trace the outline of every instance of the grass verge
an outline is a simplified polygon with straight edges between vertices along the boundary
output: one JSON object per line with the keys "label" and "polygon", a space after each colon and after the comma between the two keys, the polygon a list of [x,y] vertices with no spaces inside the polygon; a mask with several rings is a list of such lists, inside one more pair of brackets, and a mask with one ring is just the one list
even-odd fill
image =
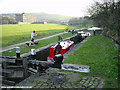
{"label": "grass verge", "polygon": [[81,73],[83,75],[95,76],[96,78],[96,76],[105,78],[105,83],[104,88],[118,88],[118,51],[116,47],[112,41],[105,37],[100,35],[95,35],[97,36],[91,36],[88,40],[88,41],[83,44],[80,48],[73,53],[69,55],[69,57],[64,60],[64,63],[69,63],[81,65],[89,65],[91,68],[90,73],[87,74]]}
{"label": "grass verge", "polygon": [[[29,46],[31,47],[27,47],[24,45],[19,46],[20,48],[20,52],[21,54],[30,52],[31,49],[36,49],[47,45],[51,43],[57,42],[58,38],[58,36],[54,37],[44,40],[40,40],[38,43],[40,44],[33,46],[35,47]],[[2,56],[16,56],[16,51],[17,50],[13,49],[8,51],[2,52]],[[62,35],[61,34],[62,39],[64,39],[68,37],[72,36],[75,34],[67,33]]]}

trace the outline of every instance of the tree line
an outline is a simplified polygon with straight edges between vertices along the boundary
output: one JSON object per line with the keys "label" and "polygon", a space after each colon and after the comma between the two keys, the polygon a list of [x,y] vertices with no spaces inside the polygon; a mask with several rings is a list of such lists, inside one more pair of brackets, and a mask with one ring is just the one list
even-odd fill
{"label": "tree line", "polygon": [[17,22],[13,17],[1,16],[0,17],[0,24],[17,24]]}
{"label": "tree line", "polygon": [[120,44],[120,38],[118,37],[120,34],[120,24],[119,26],[120,20],[120,0],[96,0],[94,4],[88,9],[88,13],[91,15],[90,19],[94,21],[94,25],[99,26],[97,27],[102,27],[104,31],[103,34],[113,38],[119,42]]}
{"label": "tree line", "polygon": [[88,9],[88,13],[90,16],[88,17],[86,16],[82,18],[74,18],[69,20],[68,24],[71,25],[78,26],[82,27],[89,26],[89,27],[93,25],[99,27],[103,28],[103,34],[105,35],[113,38],[120,43],[120,37],[117,36],[120,36],[120,0],[96,0],[93,2],[95,3],[91,5]]}
{"label": "tree line", "polygon": [[88,10],[89,14],[92,16],[89,18],[93,20],[95,25],[99,27],[102,27],[107,30],[118,30],[119,26],[118,21],[120,20],[120,16],[119,15],[120,11],[118,10],[120,10],[119,6],[120,8],[119,4],[120,6],[120,1],[116,0],[104,0],[100,1],[102,0],[99,0],[95,1],[95,4],[91,6]]}
{"label": "tree line", "polygon": [[93,21],[91,19],[90,20],[88,16],[84,16],[86,17],[74,18],[70,19],[68,23],[70,27],[71,26],[82,27],[89,27],[93,26]]}

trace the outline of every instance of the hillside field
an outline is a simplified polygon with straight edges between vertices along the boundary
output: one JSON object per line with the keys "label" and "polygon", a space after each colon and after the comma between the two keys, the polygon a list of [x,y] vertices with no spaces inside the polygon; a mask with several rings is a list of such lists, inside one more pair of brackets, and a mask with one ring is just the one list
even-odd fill
{"label": "hillside field", "polygon": [[31,37],[31,33],[34,29],[36,32],[35,34],[38,34],[38,36],[34,38],[37,39],[35,38],[40,38],[52,35],[58,33],[65,31],[66,26],[57,24],[13,24],[15,25],[11,24],[13,25],[2,25],[2,38],[1,36],[2,40],[2,47],[4,47],[14,44],[26,41],[29,41],[31,39],[30,35]]}

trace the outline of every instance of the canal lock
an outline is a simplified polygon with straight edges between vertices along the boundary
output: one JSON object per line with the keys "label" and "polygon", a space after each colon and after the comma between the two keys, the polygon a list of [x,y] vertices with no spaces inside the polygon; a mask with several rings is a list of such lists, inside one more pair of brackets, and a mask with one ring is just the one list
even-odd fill
{"label": "canal lock", "polygon": [[[15,70],[14,73],[14,75],[12,75],[9,77],[8,77],[10,74],[7,75],[8,79],[7,77],[8,83],[9,81],[14,82],[14,85],[20,82],[31,75],[32,73],[29,72],[28,69],[26,69],[25,68],[30,68],[30,67],[36,69],[36,67],[32,65],[30,65],[26,62],[28,61],[24,62],[26,63],[26,67],[24,63],[24,68],[23,68],[20,70],[14,69],[11,70]],[[49,56],[50,45],[49,47],[45,48],[44,49],[37,52],[36,51],[35,59],[41,61],[47,61],[47,57]],[[79,43],[86,38],[85,36],[84,39],[81,35],[77,35],[73,37],[72,37],[66,40],[69,40],[74,41],[74,45],[75,44]],[[13,66],[17,66],[15,67],[19,66],[17,67],[21,66],[16,63],[20,63],[22,64],[22,61],[18,60],[16,61],[18,62],[14,63],[9,63],[9,67],[10,65]],[[32,58],[32,55],[30,55],[24,58],[27,58],[27,60],[32,60],[33,56]],[[22,78],[17,76],[18,75],[22,75],[20,74],[21,72],[23,77]],[[27,73],[26,75],[24,74]],[[23,69],[25,69],[24,71]],[[16,79],[15,77],[16,75]]]}

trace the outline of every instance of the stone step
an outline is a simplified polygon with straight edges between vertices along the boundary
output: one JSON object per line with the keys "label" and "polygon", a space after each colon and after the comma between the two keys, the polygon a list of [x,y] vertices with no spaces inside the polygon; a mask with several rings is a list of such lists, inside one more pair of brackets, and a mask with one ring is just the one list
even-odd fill
{"label": "stone step", "polygon": [[100,84],[96,87],[99,88],[103,88],[104,84],[104,79],[101,78],[100,80]]}
{"label": "stone step", "polygon": [[89,78],[91,79],[88,85],[88,87],[91,87],[94,81],[94,77]]}
{"label": "stone step", "polygon": [[95,80],[91,87],[89,88],[96,88],[98,84],[98,80],[96,78]]}
{"label": "stone step", "polygon": [[6,80],[3,80],[2,83],[5,84],[14,86],[15,84],[15,82]]}
{"label": "stone step", "polygon": [[90,77],[87,77],[87,81],[83,84],[84,86],[88,87],[88,85],[90,82]]}
{"label": "stone step", "polygon": [[7,66],[8,69],[23,69],[23,65],[18,65],[20,66]]}
{"label": "stone step", "polygon": [[82,85],[87,81],[83,79],[80,81],[80,85],[81,83]]}
{"label": "stone step", "polygon": [[15,59],[12,59],[0,58],[0,63],[5,62],[15,63]]}
{"label": "stone step", "polygon": [[5,73],[9,74],[13,73],[13,70],[5,69],[3,69],[0,71],[1,73]]}

